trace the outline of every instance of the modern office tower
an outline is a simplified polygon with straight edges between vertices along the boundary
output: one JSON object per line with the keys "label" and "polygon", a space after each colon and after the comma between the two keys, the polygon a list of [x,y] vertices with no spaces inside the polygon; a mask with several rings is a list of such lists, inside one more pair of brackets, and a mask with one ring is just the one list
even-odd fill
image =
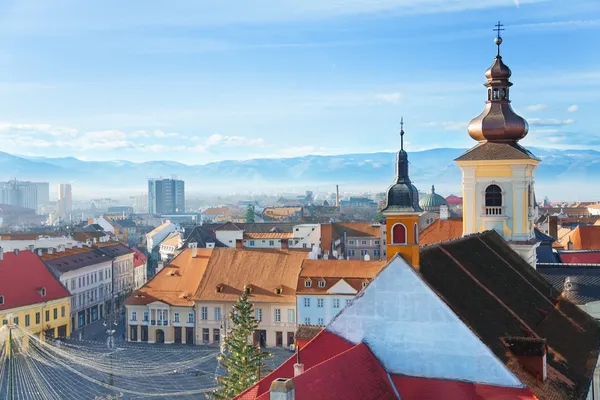
{"label": "modern office tower", "polygon": [[58,184],[58,209],[59,217],[63,220],[68,220],[71,214],[72,210],[72,192],[71,183],[65,184]]}
{"label": "modern office tower", "polygon": [[185,194],[184,181],[176,179],[148,179],[148,212],[151,214],[172,214],[186,211],[185,210]]}

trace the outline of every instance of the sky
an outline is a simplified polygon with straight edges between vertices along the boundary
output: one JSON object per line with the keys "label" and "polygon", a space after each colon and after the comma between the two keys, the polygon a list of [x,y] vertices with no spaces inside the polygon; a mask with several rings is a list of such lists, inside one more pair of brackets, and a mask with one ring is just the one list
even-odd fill
{"label": "sky", "polygon": [[69,0],[3,0],[0,4],[0,151],[29,156],[56,157],[71,156],[86,160],[170,160],[194,165],[228,159],[397,151],[399,122],[404,116],[407,148],[410,152],[439,147],[470,147],[476,143],[466,133],[467,122],[482,112],[486,95],[484,73],[496,54],[493,27],[500,20],[504,26],[502,52],[504,62],[513,70],[512,107],[529,121],[530,131],[523,145],[564,149],[585,148],[600,150],[600,134],[596,118],[600,95],[600,2],[596,0],[458,0],[170,0],[104,0],[100,2]]}

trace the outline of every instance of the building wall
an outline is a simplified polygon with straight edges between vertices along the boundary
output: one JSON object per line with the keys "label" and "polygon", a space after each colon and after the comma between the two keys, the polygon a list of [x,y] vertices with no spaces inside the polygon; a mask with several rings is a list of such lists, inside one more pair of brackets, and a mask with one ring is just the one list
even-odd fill
{"label": "building wall", "polygon": [[[126,319],[127,331],[126,335],[127,341],[134,342],[142,342],[142,326],[147,327],[148,331],[147,343],[157,343],[157,331],[160,330],[164,333],[164,344],[171,344],[175,342],[175,328],[181,328],[181,344],[187,344],[187,338],[185,332],[186,328],[194,329],[195,312],[193,306],[188,307],[178,306],[171,306],[167,304],[159,302],[155,302],[148,305],[126,305]],[[166,311],[166,325],[161,321],[157,319],[159,311]],[[131,327],[135,327],[135,339],[133,336],[134,331]],[[177,312],[179,315],[179,320],[177,323]],[[145,318],[145,313],[147,313],[147,321]]]}
{"label": "building wall", "polygon": [[110,302],[112,298],[112,260],[103,262],[61,274],[59,278],[61,282],[72,295],[70,304],[72,329],[76,330],[103,317],[106,312],[110,311]]}
{"label": "building wall", "polygon": [[156,246],[161,242],[171,233],[177,231],[177,227],[174,223],[170,223],[158,231],[153,233],[152,235],[148,234],[146,235],[147,247],[148,253],[151,253],[155,246]]}
{"label": "building wall", "polygon": [[[256,302],[254,308],[256,317],[256,309],[260,309],[262,316],[258,329],[266,331],[266,347],[272,347],[276,346],[276,333],[281,332],[284,347],[289,347],[289,342],[290,334],[293,336],[297,327],[296,311],[296,307],[295,303],[260,303]],[[218,328],[221,339],[230,330],[231,322],[228,316],[232,309],[234,302],[196,302],[196,344],[214,344],[214,330]],[[281,317],[280,322],[275,322],[275,311],[279,308]],[[208,329],[209,336],[208,341],[205,341],[203,335],[204,329]],[[215,319],[215,309],[220,308],[220,319]],[[293,321],[288,320],[288,310],[292,310],[293,317]],[[207,308],[206,319],[203,319],[203,307]]]}
{"label": "building wall", "polygon": [[[298,323],[306,325],[327,325],[331,320],[334,317],[354,298],[355,294],[350,294],[344,295],[340,294],[332,295],[325,294],[321,295],[297,295],[297,307]],[[318,306],[320,305],[319,299],[323,301],[322,307]]]}
{"label": "building wall", "polygon": [[32,245],[34,249],[45,248],[57,248],[62,245],[63,246],[67,246],[67,243],[75,243],[76,241],[69,237],[45,237],[45,238],[41,236],[37,239],[25,240],[2,240],[2,236],[0,233],[0,246],[6,251],[10,252],[16,249],[23,251],[28,250]]}
{"label": "building wall", "polygon": [[115,258],[113,261],[113,293],[123,301],[134,288],[134,253],[130,253]]}
{"label": "building wall", "polygon": [[365,260],[365,255],[369,255],[370,260],[379,260],[385,258],[385,252],[384,254],[385,244],[384,246],[385,241],[380,237],[352,237],[348,236],[346,242],[346,254],[348,259],[353,260]]}
{"label": "building wall", "polygon": [[147,279],[147,264],[146,262],[141,265],[136,267],[134,267],[134,289],[138,289],[144,285],[146,283]]}
{"label": "building wall", "polygon": [[215,233],[217,239],[227,246],[230,247],[236,247],[236,240],[243,239],[243,231],[233,231],[217,230]]}
{"label": "building wall", "polygon": [[[386,215],[386,238],[387,246],[386,251],[388,261],[396,254],[399,254],[411,265],[418,267],[419,263],[418,228],[416,237],[414,226],[418,224],[418,214],[409,214],[405,215]],[[392,233],[394,225],[399,223],[404,224],[406,228],[406,244],[399,244],[393,243],[392,237]]]}
{"label": "building wall", "polygon": [[[47,330],[52,336],[57,337],[59,333],[59,326],[64,330],[65,336],[71,335],[70,314],[70,298],[66,297],[60,299],[4,310],[0,310],[0,324],[4,324],[4,320],[8,323],[15,323],[15,318],[18,318],[18,325],[29,330],[33,333],[40,333]],[[36,314],[39,313],[39,323],[36,323]],[[27,315],[29,318],[29,325],[26,324]],[[56,318],[54,318],[54,310],[56,310]],[[48,311],[48,319],[45,312]]]}

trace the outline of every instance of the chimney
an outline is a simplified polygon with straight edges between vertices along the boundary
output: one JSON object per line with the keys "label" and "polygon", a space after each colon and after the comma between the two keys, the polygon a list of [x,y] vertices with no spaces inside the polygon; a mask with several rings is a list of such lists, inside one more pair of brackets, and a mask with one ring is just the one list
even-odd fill
{"label": "chimney", "polygon": [[197,243],[195,242],[190,242],[189,245],[190,250],[191,248],[192,258],[196,258],[197,256]]}
{"label": "chimney", "polygon": [[282,378],[278,378],[271,382],[270,391],[270,400],[295,400],[295,387],[294,383],[292,379]]}
{"label": "chimney", "polygon": [[548,235],[555,239],[558,239],[558,216],[548,216]]}
{"label": "chimney", "polygon": [[47,254],[51,255],[52,253],[53,255],[53,248],[51,247],[47,249]]}
{"label": "chimney", "polygon": [[236,239],[236,249],[243,249],[244,245],[243,247],[243,239]]}
{"label": "chimney", "polygon": [[91,242],[88,238],[88,240],[86,240],[86,245],[87,247],[91,247]]}
{"label": "chimney", "polygon": [[339,191],[339,187],[340,186],[336,185],[336,207],[339,207],[340,205]]}
{"label": "chimney", "polygon": [[33,245],[29,245],[28,248],[30,252],[34,253],[35,249],[35,246]]}
{"label": "chimney", "polygon": [[93,239],[93,243],[96,244],[97,242],[97,238],[94,237]]}
{"label": "chimney", "polygon": [[67,249],[71,249],[73,248],[73,244],[72,242],[68,242],[67,244],[66,242],[66,247]]}
{"label": "chimney", "polygon": [[547,364],[546,360],[547,348],[546,339],[533,338],[529,337],[505,337],[503,341],[505,345],[516,357],[521,366],[536,379],[537,382],[544,382],[547,377]]}
{"label": "chimney", "polygon": [[0,245],[0,261],[3,260],[4,256],[4,251],[2,247]]}
{"label": "chimney", "polygon": [[289,249],[289,243],[288,239],[281,239],[281,249]]}
{"label": "chimney", "polygon": [[18,248],[14,248],[13,251],[16,257],[18,255],[19,251],[19,249]]}
{"label": "chimney", "polygon": [[367,252],[367,254],[365,254],[364,259],[364,261],[370,261],[370,256]]}
{"label": "chimney", "polygon": [[80,242],[77,243],[77,248],[81,249],[82,247],[82,243]]}
{"label": "chimney", "polygon": [[215,243],[213,242],[207,242],[206,244],[206,248],[213,249],[215,248]]}
{"label": "chimney", "polygon": [[296,358],[297,356],[296,362],[293,367],[294,369],[294,377],[296,377],[300,375],[304,372],[304,365],[300,360],[300,347],[298,346],[296,350]]}
{"label": "chimney", "polygon": [[448,205],[441,205],[440,208],[440,220],[448,220],[449,218],[449,209]]}
{"label": "chimney", "polygon": [[326,252],[323,256],[324,261],[325,260],[328,260],[329,258],[329,254],[327,253]]}

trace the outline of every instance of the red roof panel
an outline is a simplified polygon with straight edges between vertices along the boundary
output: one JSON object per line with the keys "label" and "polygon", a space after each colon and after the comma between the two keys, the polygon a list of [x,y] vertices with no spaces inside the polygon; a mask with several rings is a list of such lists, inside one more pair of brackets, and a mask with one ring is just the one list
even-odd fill
{"label": "red roof panel", "polygon": [[[70,296],[69,292],[65,289],[59,281],[50,271],[39,257],[35,254],[29,251],[21,251],[16,254],[12,252],[7,252],[3,254],[3,258],[0,262],[0,295],[4,297],[4,303],[0,305],[0,310],[4,310],[58,299]],[[44,297],[37,291],[42,288],[45,288],[46,292]]]}
{"label": "red roof panel", "polygon": [[579,252],[560,252],[559,254],[560,258],[563,263],[584,264],[600,264],[600,251],[583,251]]}
{"label": "red roof panel", "polygon": [[439,399],[450,400],[533,400],[538,398],[528,389],[520,389],[494,386],[456,381],[450,381],[394,375],[392,375],[392,380],[402,400],[435,400]]}

